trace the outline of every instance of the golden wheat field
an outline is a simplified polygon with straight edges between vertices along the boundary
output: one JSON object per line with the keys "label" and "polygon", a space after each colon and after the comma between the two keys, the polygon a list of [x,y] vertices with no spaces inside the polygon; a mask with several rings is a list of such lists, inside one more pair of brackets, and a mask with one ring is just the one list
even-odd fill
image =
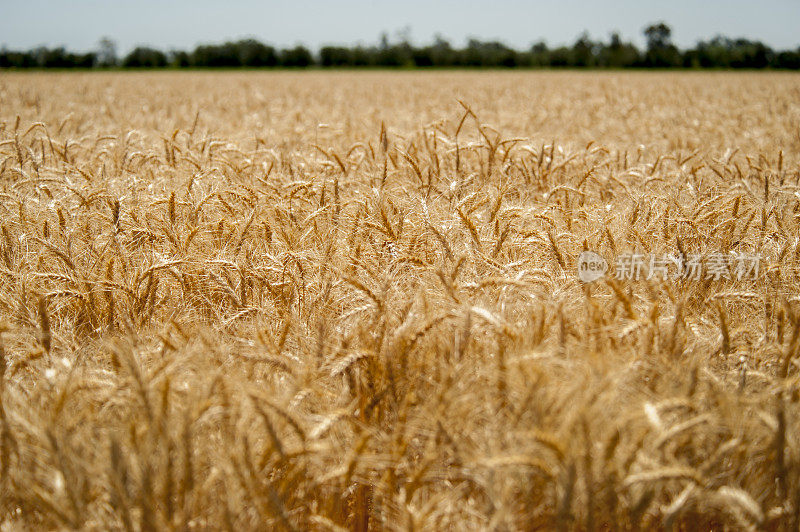
{"label": "golden wheat field", "polygon": [[[800,276],[800,75],[770,73],[386,72],[163,73],[1,74],[0,79],[0,499],[2,529],[175,530],[303,530],[756,529],[797,530],[800,519]],[[615,263],[625,253],[674,254],[684,267],[688,257],[757,255],[761,261],[754,275],[616,278]],[[589,249],[609,263],[607,275],[589,284],[579,278],[578,257]]]}

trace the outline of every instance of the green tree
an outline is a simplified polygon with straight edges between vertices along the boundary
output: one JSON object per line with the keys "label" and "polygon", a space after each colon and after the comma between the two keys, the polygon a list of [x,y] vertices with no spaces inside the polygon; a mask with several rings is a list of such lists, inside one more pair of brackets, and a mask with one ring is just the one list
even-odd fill
{"label": "green tree", "polygon": [[441,35],[437,34],[434,38],[434,42],[430,49],[431,60],[434,66],[448,67],[454,65],[456,61],[456,53],[447,40]]}
{"label": "green tree", "polygon": [[300,68],[307,67],[313,64],[313,57],[310,51],[306,47],[299,45],[293,48],[282,50],[280,54],[280,65],[286,67],[296,67]]}
{"label": "green tree", "polygon": [[353,50],[347,47],[331,46],[325,46],[320,49],[320,65],[324,67],[334,67],[349,66],[353,65]]}
{"label": "green tree", "polygon": [[550,66],[551,63],[550,58],[550,51],[545,41],[540,41],[532,45],[527,55],[529,66]]}
{"label": "green tree", "polygon": [[572,56],[570,62],[570,66],[583,67],[595,66],[595,51],[596,45],[591,40],[587,32],[584,32],[575,42],[572,49]]}
{"label": "green tree", "polygon": [[618,32],[615,32],[611,34],[610,42],[606,45],[601,46],[598,52],[598,65],[611,68],[622,68],[634,66],[640,61],[640,54],[638,49],[631,43],[623,42]]}
{"label": "green tree", "polygon": [[671,41],[671,28],[662,22],[659,22],[646,27],[643,31],[647,41],[647,50],[644,60],[644,66],[665,68],[679,66],[682,64],[680,53],[677,48]]}
{"label": "green tree", "polygon": [[178,68],[185,68],[191,66],[191,58],[190,54],[185,51],[181,50],[172,50],[169,55],[169,63],[171,67]]}
{"label": "green tree", "polygon": [[230,43],[237,57],[240,66],[249,67],[272,67],[277,65],[278,61],[277,53],[273,47],[264,44],[254,39],[244,39],[234,43]]}
{"label": "green tree", "polygon": [[122,66],[128,68],[162,68],[167,66],[167,57],[162,51],[148,47],[140,46],[131,51],[122,61]]}

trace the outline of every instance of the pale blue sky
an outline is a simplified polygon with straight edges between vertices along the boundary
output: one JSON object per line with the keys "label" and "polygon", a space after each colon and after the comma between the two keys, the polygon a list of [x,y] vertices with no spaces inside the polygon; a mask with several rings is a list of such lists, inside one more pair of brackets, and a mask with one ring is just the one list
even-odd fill
{"label": "pale blue sky", "polygon": [[705,1],[671,0],[658,2],[647,0],[592,1],[588,0],[540,1],[498,0],[493,1],[417,0],[393,1],[375,0],[301,1],[287,2],[245,0],[225,2],[221,0],[0,0],[0,47],[28,48],[42,44],[50,46],[61,45],[80,51],[94,49],[99,38],[107,34],[116,40],[122,54],[138,44],[148,44],[164,49],[189,49],[197,44],[251,36],[280,47],[302,43],[315,49],[322,44],[374,44],[383,30],[395,39],[398,31],[410,26],[412,42],[429,43],[438,32],[459,47],[471,36],[483,39],[498,39],[516,48],[526,48],[542,38],[551,45],[571,43],[585,29],[593,38],[606,40],[611,31],[619,30],[626,39],[642,44],[641,29],[650,22],[665,20],[673,29],[673,39],[680,47],[693,46],[697,40],[720,34],[761,40],[774,48],[796,48],[800,43],[800,0],[711,0]]}

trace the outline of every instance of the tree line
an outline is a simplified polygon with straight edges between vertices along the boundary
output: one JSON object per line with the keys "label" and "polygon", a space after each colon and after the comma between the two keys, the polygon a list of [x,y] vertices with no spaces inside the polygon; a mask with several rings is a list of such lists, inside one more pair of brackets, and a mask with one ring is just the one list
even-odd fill
{"label": "tree line", "polygon": [[273,67],[296,68],[314,67],[331,68],[387,67],[392,68],[446,68],[450,67],[495,68],[535,67],[648,68],[800,69],[800,47],[794,50],[774,50],[760,41],[720,36],[697,43],[695,47],[681,50],[671,41],[671,28],[662,22],[645,27],[646,48],[641,49],[614,33],[607,42],[592,39],[587,33],[580,35],[572,45],[551,48],[542,40],[524,51],[511,48],[498,41],[482,41],[471,38],[463,48],[456,48],[439,36],[430,45],[414,46],[407,37],[391,43],[385,33],[376,46],[323,46],[315,53],[303,46],[279,49],[254,39],[199,45],[193,51],[173,50],[168,52],[140,45],[122,57],[117,57],[115,43],[107,38],[101,39],[97,51],[86,53],[73,53],[62,47],[53,48],[41,47],[25,51],[0,50],[0,68],[252,68]]}

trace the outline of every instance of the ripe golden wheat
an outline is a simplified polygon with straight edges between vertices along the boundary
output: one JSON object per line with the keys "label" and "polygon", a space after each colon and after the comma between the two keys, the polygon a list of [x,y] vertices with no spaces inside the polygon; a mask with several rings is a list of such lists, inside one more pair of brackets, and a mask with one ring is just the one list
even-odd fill
{"label": "ripe golden wheat", "polygon": [[[800,77],[794,74],[558,73],[297,73],[3,74],[0,78],[0,516],[3,527],[112,530],[383,529],[636,529],[640,527],[794,529],[800,524],[800,448],[797,436],[800,332],[800,160]],[[749,252],[763,256],[757,280],[602,280],[582,285],[576,274],[576,258],[586,248],[611,260],[624,252]]]}

